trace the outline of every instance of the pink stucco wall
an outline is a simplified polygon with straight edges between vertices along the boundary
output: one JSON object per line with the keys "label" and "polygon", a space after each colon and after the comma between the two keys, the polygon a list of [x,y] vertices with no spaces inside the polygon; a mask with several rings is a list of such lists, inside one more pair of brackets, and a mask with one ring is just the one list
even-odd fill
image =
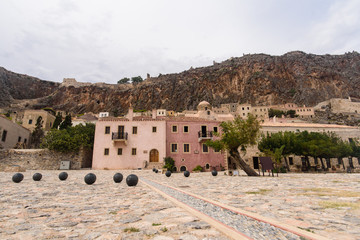
{"label": "pink stucco wall", "polygon": [[[128,121],[112,118],[112,120],[101,120],[96,123],[93,159],[93,169],[129,169],[144,168],[144,161],[149,162],[150,152],[153,148],[159,150],[159,162],[162,162],[166,154],[166,124],[164,120],[156,120],[152,119]],[[112,132],[118,132],[118,125],[123,125],[128,135],[127,145],[123,142],[116,142],[112,140]],[[110,126],[110,134],[105,134],[105,127]],[[137,134],[132,134],[133,125],[137,127]],[[109,155],[104,155],[104,148],[109,148]],[[118,155],[118,148],[122,148],[122,155]],[[132,148],[136,148],[136,155],[132,155]],[[152,130],[154,126],[158,130],[154,133]]]}
{"label": "pink stucco wall", "polygon": [[[211,148],[208,149],[208,153],[202,153],[202,145],[205,141],[199,142],[198,133],[201,129],[201,126],[206,126],[208,131],[213,131],[215,126],[220,130],[219,126],[220,122],[216,121],[211,121],[196,119],[191,120],[186,118],[183,120],[174,118],[173,120],[168,120],[166,124],[166,156],[170,156],[175,160],[175,164],[178,172],[180,170],[181,166],[185,166],[187,170],[191,171],[198,165],[202,166],[205,170],[205,165],[209,163],[210,168],[205,171],[209,171],[216,167],[219,171],[220,165],[225,166],[224,156],[221,152],[216,152]],[[178,144],[178,151],[175,153],[171,152],[171,144],[176,143]],[[190,144],[190,153],[185,153],[183,148],[184,143]],[[172,126],[176,125],[178,130],[176,133],[172,132]],[[184,133],[184,126],[188,126],[189,133]]]}

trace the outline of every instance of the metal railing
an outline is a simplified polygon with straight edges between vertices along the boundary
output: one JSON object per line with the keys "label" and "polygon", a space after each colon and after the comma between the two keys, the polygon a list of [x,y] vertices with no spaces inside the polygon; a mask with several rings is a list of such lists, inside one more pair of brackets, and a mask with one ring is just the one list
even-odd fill
{"label": "metal railing", "polygon": [[128,133],[126,132],[112,132],[112,140],[128,140]]}
{"label": "metal railing", "polygon": [[211,131],[199,131],[198,133],[198,137],[201,138],[212,138],[213,136],[213,132]]}

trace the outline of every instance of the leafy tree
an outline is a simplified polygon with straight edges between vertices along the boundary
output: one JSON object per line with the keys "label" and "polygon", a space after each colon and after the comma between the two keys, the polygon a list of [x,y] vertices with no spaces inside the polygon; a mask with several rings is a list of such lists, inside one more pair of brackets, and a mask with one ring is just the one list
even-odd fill
{"label": "leafy tree", "polygon": [[121,79],[116,83],[121,84],[126,84],[130,82],[130,78],[129,78],[126,77]]}
{"label": "leafy tree", "polygon": [[[287,158],[289,155],[293,154],[293,148],[295,137],[295,133],[287,131],[286,132],[282,132],[272,133],[270,136],[268,132],[267,135],[262,135],[262,137],[258,145],[258,149],[262,152],[267,153],[265,152],[270,151],[274,154],[278,149],[282,148],[281,154],[284,159],[287,170],[290,171],[290,169]],[[281,162],[281,158],[279,163],[280,164]]]}
{"label": "leafy tree", "polygon": [[210,140],[205,143],[216,150],[228,150],[230,157],[233,161],[237,161],[243,170],[250,176],[258,176],[254,169],[253,169],[244,161],[240,155],[239,148],[241,152],[246,152],[246,147],[256,145],[260,130],[260,124],[257,120],[253,115],[249,114],[248,118],[245,120],[240,117],[235,118],[234,121],[224,122],[221,123],[220,126],[222,130],[221,133],[213,133],[221,138],[218,140]]}
{"label": "leafy tree", "polygon": [[62,114],[59,112],[58,112],[55,119],[53,124],[52,129],[58,129],[58,128],[60,125],[62,121]]}
{"label": "leafy tree", "polygon": [[273,109],[270,108],[268,114],[270,119],[271,118],[275,116],[279,118],[280,118],[284,115],[286,115],[284,111]]}
{"label": "leafy tree", "polygon": [[169,157],[165,157],[164,159],[165,165],[163,167],[168,169],[169,171],[173,171],[173,170],[175,166],[175,162],[173,158]]}
{"label": "leafy tree", "polygon": [[64,120],[60,125],[59,128],[60,130],[67,129],[67,128],[72,126],[71,115],[69,114],[67,114]]}
{"label": "leafy tree", "polygon": [[132,77],[131,79],[132,83],[139,83],[143,82],[143,80],[141,76],[136,76],[138,77]]}
{"label": "leafy tree", "polygon": [[87,123],[85,126],[81,124],[74,127],[69,127],[65,129],[60,130],[56,129],[52,129],[45,137],[41,145],[44,148],[61,152],[77,152],[82,147],[90,149],[93,149],[95,130],[95,125]]}
{"label": "leafy tree", "polygon": [[35,125],[35,129],[33,131],[31,135],[31,141],[34,148],[39,148],[42,140],[44,136],[44,132],[42,128],[43,121],[41,116],[39,116],[37,120]]}
{"label": "leafy tree", "polygon": [[290,118],[295,118],[296,116],[296,111],[294,110],[288,110],[285,115],[288,116],[290,116]]}

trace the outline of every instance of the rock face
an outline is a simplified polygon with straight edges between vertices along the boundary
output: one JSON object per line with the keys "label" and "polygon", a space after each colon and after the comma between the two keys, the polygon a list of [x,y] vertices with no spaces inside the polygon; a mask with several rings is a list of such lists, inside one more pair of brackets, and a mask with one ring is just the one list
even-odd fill
{"label": "rock face", "polygon": [[52,93],[58,89],[59,83],[52,82],[48,81],[44,81],[37,78],[21,74],[14,73],[0,67],[0,107],[5,107],[12,103],[14,100],[31,99],[42,97],[46,96]]}
{"label": "rock face", "polygon": [[341,55],[322,55],[306,54],[302,52],[292,52],[279,56],[273,56],[262,54],[248,55],[238,58],[233,58],[220,63],[216,63],[212,66],[193,69],[176,74],[159,75],[159,77],[151,78],[137,85],[109,85],[99,86],[95,85],[80,87],[61,87],[49,96],[39,100],[35,107],[51,106],[56,109],[81,113],[90,111],[94,112],[107,111],[119,114],[126,112],[130,104],[136,109],[143,109],[164,108],[179,111],[187,109],[195,109],[199,101],[206,100],[214,106],[224,103],[232,102],[249,103],[256,105],[278,104],[288,102],[293,102],[299,105],[313,106],[319,102],[335,97],[342,98],[353,97],[360,98],[360,54],[356,52],[348,53]]}

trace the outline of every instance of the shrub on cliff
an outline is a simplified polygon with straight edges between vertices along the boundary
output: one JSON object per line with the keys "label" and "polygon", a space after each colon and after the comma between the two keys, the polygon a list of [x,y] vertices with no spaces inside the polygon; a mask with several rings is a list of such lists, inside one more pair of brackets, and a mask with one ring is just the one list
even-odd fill
{"label": "shrub on cliff", "polygon": [[56,129],[52,129],[45,137],[41,145],[41,147],[61,152],[77,152],[82,147],[88,148],[92,150],[94,142],[95,126],[94,124],[87,124],[85,125],[78,125],[74,127],[69,127],[65,129],[60,130]]}

